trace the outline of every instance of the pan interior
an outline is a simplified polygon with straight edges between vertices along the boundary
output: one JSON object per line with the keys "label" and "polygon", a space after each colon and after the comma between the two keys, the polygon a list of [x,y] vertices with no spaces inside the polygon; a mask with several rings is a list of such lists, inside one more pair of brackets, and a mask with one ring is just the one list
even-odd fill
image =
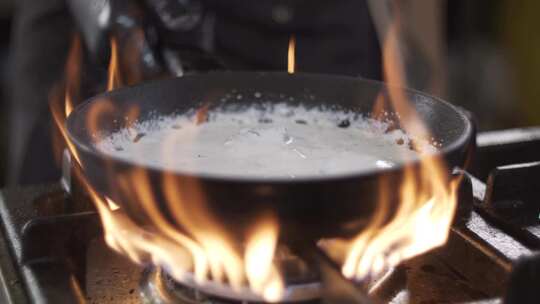
{"label": "pan interior", "polygon": [[[277,103],[270,101],[248,105],[235,103],[227,98],[222,101],[224,105],[212,109],[202,108],[178,115],[158,116],[153,119],[137,122],[106,137],[95,144],[102,153],[156,169],[228,177],[233,176],[247,178],[289,178],[340,175],[393,167],[418,157],[409,137],[400,129],[393,129],[390,123],[374,119],[354,112],[327,108],[323,104],[318,107],[294,106],[284,102]],[[246,98],[253,100],[264,97],[263,92],[252,96],[244,96],[239,93],[231,97],[236,100]],[[426,150],[435,151],[434,147],[426,142],[423,146]]]}
{"label": "pan interior", "polygon": [[[262,106],[266,103],[284,103],[291,107],[303,107],[309,109],[323,109],[327,111],[338,111],[368,117],[372,110],[378,97],[388,98],[387,89],[381,83],[347,77],[302,74],[230,72],[228,73],[212,73],[158,81],[139,86],[124,88],[96,97],[76,109],[68,120],[68,131],[72,139],[79,148],[95,154],[102,154],[96,147],[95,143],[112,134],[132,125],[134,121],[145,121],[159,117],[183,114],[206,107],[211,111],[225,107],[239,111],[247,107]],[[454,149],[465,141],[465,134],[470,127],[464,116],[453,107],[443,102],[417,92],[407,91],[406,95],[433,136],[434,141],[440,144],[441,151]],[[389,109],[387,118],[391,123],[395,121],[395,115]],[[132,113],[137,113],[134,120]]]}

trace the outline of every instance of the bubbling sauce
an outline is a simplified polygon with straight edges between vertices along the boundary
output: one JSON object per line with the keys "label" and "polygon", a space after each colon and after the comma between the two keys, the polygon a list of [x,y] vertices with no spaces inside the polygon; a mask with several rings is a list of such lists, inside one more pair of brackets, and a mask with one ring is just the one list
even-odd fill
{"label": "bubbling sauce", "polygon": [[294,106],[281,103],[264,106],[259,105],[240,109],[211,109],[205,121],[197,123],[198,115],[193,111],[179,115],[161,116],[135,123],[131,126],[106,136],[96,144],[98,149],[105,154],[150,167],[192,174],[249,178],[292,178],[351,174],[381,168],[389,168],[418,157],[418,153],[410,148],[411,139],[400,129],[392,130],[389,124],[346,111]]}

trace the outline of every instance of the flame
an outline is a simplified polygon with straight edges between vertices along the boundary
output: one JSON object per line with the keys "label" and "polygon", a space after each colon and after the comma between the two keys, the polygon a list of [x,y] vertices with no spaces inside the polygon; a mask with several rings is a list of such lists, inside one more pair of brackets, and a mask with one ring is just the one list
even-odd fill
{"label": "flame", "polygon": [[296,39],[294,35],[291,35],[288,45],[288,61],[287,70],[289,74],[291,74],[295,73],[295,61],[296,43]]}
{"label": "flame", "polygon": [[76,300],[76,302],[80,304],[84,304],[87,303],[86,298],[79,283],[79,282],[74,275],[70,275],[69,280],[70,285],[74,293]]}
{"label": "flame", "polygon": [[117,205],[109,198],[104,198],[97,193],[80,173],[77,176],[90,195],[100,215],[104,230],[106,243],[113,249],[126,255],[132,260],[138,263],[143,263],[147,258],[158,265],[167,264],[176,266],[171,271],[171,275],[177,275],[180,270],[187,271],[192,267],[190,255],[188,251],[190,247],[179,246],[175,241],[157,233],[152,233],[142,228],[125,214],[121,209],[112,210],[109,206],[110,203]]}
{"label": "flame", "polygon": [[257,226],[248,239],[244,258],[247,277],[251,285],[252,289],[262,294],[267,301],[275,302],[282,298],[283,294],[283,283],[279,274],[272,263],[276,248],[278,236],[278,232],[276,220],[272,217],[266,217],[256,222]]}
{"label": "flame", "polygon": [[65,107],[65,115],[67,118],[72,111],[74,107],[73,105],[73,101],[71,99],[70,95],[66,94]]}
{"label": "flame", "polygon": [[121,86],[121,81],[119,65],[118,56],[118,48],[116,39],[113,37],[110,42],[111,44],[110,60],[108,70],[108,74],[107,91],[113,90]]}
{"label": "flame", "polygon": [[66,81],[65,104],[65,117],[68,117],[74,107],[73,98],[79,98],[80,81],[81,73],[81,59],[82,51],[80,38],[77,35],[73,40],[72,44],[67,60],[65,69]]}
{"label": "flame", "polygon": [[[74,98],[78,98],[80,86],[80,76],[81,54],[82,53],[81,44],[79,37],[75,37],[72,42],[65,67],[65,90],[63,98],[58,94],[59,87],[55,87],[53,90],[49,100],[49,105],[56,128],[59,132],[63,140],[64,145],[67,147],[73,157],[80,166],[81,164],[80,157],[73,144],[69,139],[65,127],[65,122],[74,107]],[[56,150],[60,151],[64,148]]]}
{"label": "flame", "polygon": [[[384,269],[395,266],[400,262],[442,245],[446,242],[450,225],[455,211],[456,199],[457,180],[452,181],[449,185],[443,182],[435,182],[427,187],[432,187],[429,191],[419,188],[417,177],[408,168],[400,192],[400,203],[397,211],[387,224],[381,218],[387,214],[387,203],[383,201],[370,225],[351,242],[342,270],[344,275],[350,278],[360,279],[381,273]],[[427,164],[426,168],[421,170],[421,174],[427,178],[431,175],[434,179],[439,178],[434,172],[442,168],[434,168]],[[433,193],[432,197],[427,193]]]}
{"label": "flame", "polygon": [[207,121],[208,117],[208,112],[210,104],[207,103],[200,107],[196,112],[195,117],[195,121],[196,125],[202,124],[203,123]]}
{"label": "flame", "polygon": [[[447,167],[442,158],[429,154],[428,149],[420,149],[419,153],[421,157],[419,169],[409,166],[405,167],[403,179],[399,188],[399,204],[395,212],[390,209],[387,192],[393,190],[386,180],[381,180],[379,186],[379,200],[375,214],[365,229],[345,245],[346,249],[343,263],[342,272],[346,277],[360,280],[370,276],[378,275],[384,270],[395,266],[402,261],[408,259],[442,245],[446,242],[457,203],[456,195],[459,179],[450,180]],[[399,123],[406,132],[414,137],[417,142],[425,145],[429,137],[429,132],[410,103],[403,89],[407,83],[398,45],[399,28],[396,23],[389,28],[383,47],[383,69],[388,88],[390,106],[399,114]],[[373,112],[374,118],[383,119],[386,106],[386,99],[382,94],[377,97]],[[334,252],[342,248],[343,242],[336,240],[321,242],[322,247],[334,256],[340,256]]]}
{"label": "flame", "polygon": [[89,109],[87,113],[88,117],[87,121],[87,125],[86,127],[90,130],[94,130],[92,134],[98,135],[98,132],[101,119],[111,119],[107,116],[114,114],[115,108],[112,100],[106,99],[102,99],[101,102],[97,102],[92,105]]}
{"label": "flame", "polygon": [[62,137],[63,141],[73,157],[79,165],[82,165],[79,155],[73,143],[68,138],[66,130],[64,126],[66,118],[65,116],[58,98],[52,97],[49,104],[55,125],[59,131]]}
{"label": "flame", "polygon": [[[149,219],[148,224],[143,227],[130,218],[116,203],[109,198],[100,196],[85,179],[81,172],[78,176],[93,200],[100,215],[104,229],[106,242],[113,249],[124,254],[137,263],[143,263],[148,260],[165,268],[172,277],[181,282],[192,272],[196,281],[202,284],[209,281],[227,283],[234,289],[238,291],[245,287],[246,280],[251,290],[269,302],[279,301],[283,295],[283,282],[273,260],[277,242],[278,226],[273,217],[266,217],[258,221],[246,241],[243,259],[234,246],[234,242],[210,214],[204,214],[204,206],[192,208],[187,206],[205,204],[195,197],[201,195],[196,185],[189,181],[186,185],[172,177],[166,177],[164,184],[168,205],[175,220],[172,224],[157,207],[158,203],[152,189],[147,172],[141,169],[136,169],[129,174],[123,174],[118,177],[122,190],[126,193],[131,193],[130,203],[139,205]],[[192,238],[178,228],[180,223],[189,231]],[[179,189],[195,189],[193,193],[179,190]]]}

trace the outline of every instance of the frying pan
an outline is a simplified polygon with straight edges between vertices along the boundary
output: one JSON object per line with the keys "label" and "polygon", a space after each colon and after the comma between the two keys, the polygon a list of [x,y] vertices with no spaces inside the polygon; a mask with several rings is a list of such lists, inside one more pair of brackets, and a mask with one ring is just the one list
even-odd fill
{"label": "frying pan", "polygon": [[[132,171],[144,169],[152,193],[155,206],[167,221],[181,229],[183,225],[172,218],[171,205],[167,204],[164,183],[165,175],[176,180],[175,186],[190,206],[202,205],[227,229],[242,231],[248,228],[254,219],[263,212],[271,212],[277,217],[282,231],[281,237],[292,241],[344,235],[362,228],[377,209],[383,190],[387,200],[389,217],[399,204],[398,191],[405,167],[418,170],[419,162],[412,160],[408,163],[390,168],[327,176],[300,177],[295,179],[281,178],[248,178],[189,174],[185,172],[157,169],[106,155],[97,150],[94,143],[101,137],[124,127],[130,122],[127,118],[137,107],[140,121],[161,114],[182,113],[205,105],[212,107],[225,103],[241,106],[256,103],[260,100],[283,101],[294,105],[317,106],[347,110],[366,115],[370,114],[377,98],[389,99],[388,86],[379,82],[349,77],[297,73],[292,75],[279,72],[214,72],[156,81],[136,86],[122,88],[95,97],[78,106],[67,119],[68,136],[76,147],[87,179],[97,191],[113,200],[137,223],[151,225],[140,199],[133,196],[133,188],[141,186],[138,181],[126,188],[120,181]],[[404,89],[404,93],[440,147],[433,157],[444,157],[449,171],[456,166],[463,166],[468,149],[472,148],[474,131],[468,118],[461,110],[441,100],[416,91]],[[97,119],[95,113],[99,107],[109,109]],[[244,98],[227,98],[240,93]],[[262,98],[249,98],[255,94],[262,94]],[[387,117],[397,117],[397,112]]]}

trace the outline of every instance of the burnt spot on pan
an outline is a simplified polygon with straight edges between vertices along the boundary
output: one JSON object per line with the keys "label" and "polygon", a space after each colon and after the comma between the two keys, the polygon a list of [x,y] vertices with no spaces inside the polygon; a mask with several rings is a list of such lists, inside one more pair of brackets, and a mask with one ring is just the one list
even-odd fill
{"label": "burnt spot on pan", "polygon": [[350,126],[350,122],[349,119],[344,119],[340,121],[339,120],[338,127],[341,128],[348,128]]}
{"label": "burnt spot on pan", "polygon": [[269,124],[273,122],[273,120],[269,118],[261,118],[257,121],[259,121],[259,123]]}

